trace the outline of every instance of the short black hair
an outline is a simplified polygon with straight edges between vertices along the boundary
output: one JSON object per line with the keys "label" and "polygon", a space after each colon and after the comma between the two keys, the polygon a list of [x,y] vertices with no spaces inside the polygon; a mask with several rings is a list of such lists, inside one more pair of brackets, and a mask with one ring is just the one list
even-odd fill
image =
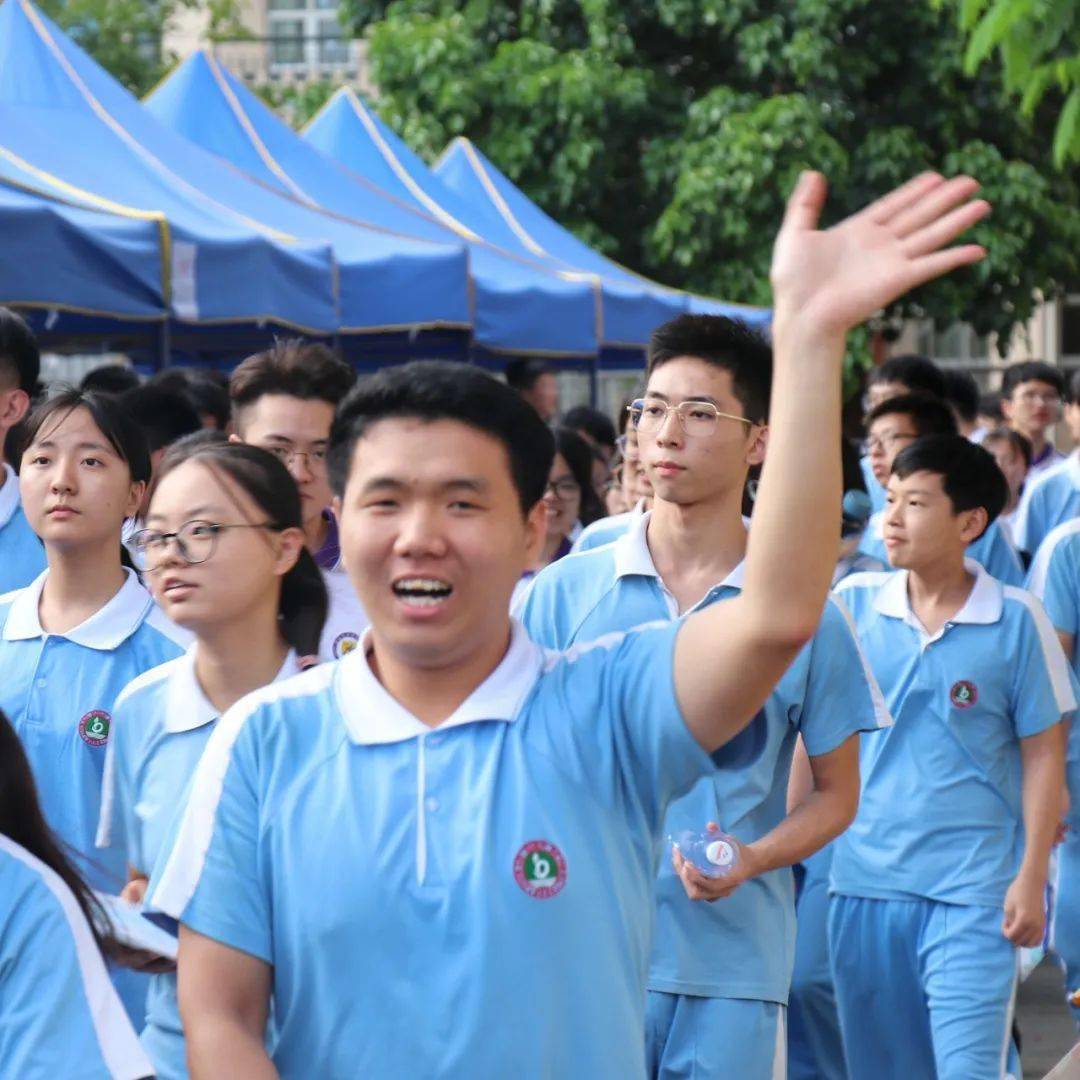
{"label": "short black hair", "polygon": [[507,385],[519,392],[531,390],[542,376],[556,374],[555,369],[549,364],[541,360],[533,358],[517,358],[507,362],[504,373]]}
{"label": "short black hair", "polygon": [[132,368],[121,364],[104,364],[91,370],[85,374],[79,384],[79,388],[84,391],[92,391],[113,396],[118,396],[141,385],[140,375]]}
{"label": "short black hair", "polygon": [[320,400],[337,407],[355,383],[356,372],[324,345],[293,338],[277,340],[271,348],[247,358],[233,371],[229,381],[229,394],[234,412],[252,404],[265,395],[278,394],[306,400]]}
{"label": "short black hair", "polygon": [[998,423],[1004,423],[1004,419],[1001,404],[1002,399],[1000,391],[993,391],[982,395],[979,400],[978,411],[981,414],[995,417]]}
{"label": "short black hair", "polygon": [[954,368],[949,368],[942,371],[945,382],[945,400],[953,407],[960,419],[968,423],[974,422],[978,414],[979,400],[979,390],[975,379],[969,372]]}
{"label": "short black hair", "polygon": [[610,418],[604,413],[589,406],[579,405],[568,410],[560,420],[561,426],[580,432],[584,432],[596,445],[614,449],[616,445],[616,429]]}
{"label": "short black hair", "polygon": [[908,416],[920,436],[938,435],[943,436],[956,435],[958,431],[955,416],[947,404],[940,398],[918,393],[914,393],[888,399],[875,407],[866,417],[865,423],[867,431],[874,422],[883,417],[893,415]]}
{"label": "short black hair", "polygon": [[898,454],[890,472],[902,480],[922,470],[941,476],[943,489],[952,504],[954,513],[982,507],[987,513],[987,527],[999,516],[1007,504],[1009,493],[1006,480],[992,455],[982,447],[959,435],[929,435],[915,441]]}
{"label": "short black hair", "polygon": [[1000,427],[987,432],[981,444],[985,447],[995,442],[1001,442],[1008,443],[1023,459],[1026,467],[1029,468],[1034,454],[1031,441],[1021,433],[1012,428]]}
{"label": "short black hair", "polygon": [[0,307],[0,380],[12,384],[10,388],[20,389],[31,397],[36,395],[40,374],[40,354],[36,339],[29,326],[23,318],[8,308]]}
{"label": "short black hair", "polygon": [[165,386],[147,384],[130,390],[119,396],[117,400],[124,412],[143,430],[151,454],[165,448],[184,436],[202,429],[201,421],[194,407],[183,393]]}
{"label": "short black hair", "polygon": [[733,393],[742,406],[745,418],[757,424],[767,423],[772,376],[772,349],[765,337],[757,330],[742,321],[721,316],[683,314],[663,324],[654,331],[649,342],[647,370],[649,376],[663,364],[682,357],[696,358],[728,372],[732,378]]}
{"label": "short black hair", "polygon": [[580,496],[579,521],[582,526],[587,526],[606,515],[598,494],[594,489],[592,480],[593,448],[575,431],[569,428],[561,427],[553,431],[556,452],[565,460],[579,488]]}
{"label": "short black hair", "polygon": [[553,435],[534,410],[517,392],[476,366],[444,361],[418,361],[383,369],[361,379],[339,408],[331,428],[327,467],[332,488],[339,497],[343,494],[357,443],[374,423],[389,418],[414,418],[426,422],[449,420],[462,423],[496,439],[504,446],[523,514],[527,514],[544,495],[555,452]]}
{"label": "short black hair", "polygon": [[1002,378],[1001,390],[1003,398],[1011,398],[1017,387],[1025,382],[1036,381],[1043,382],[1054,387],[1060,396],[1064,397],[1066,388],[1064,378],[1060,370],[1042,361],[1031,360],[1014,363],[1005,368]]}
{"label": "short black hair", "polygon": [[948,395],[945,377],[941,369],[931,360],[923,355],[907,354],[889,358],[879,366],[871,370],[868,380],[868,385],[883,383],[901,383],[911,392],[928,394],[943,399]]}

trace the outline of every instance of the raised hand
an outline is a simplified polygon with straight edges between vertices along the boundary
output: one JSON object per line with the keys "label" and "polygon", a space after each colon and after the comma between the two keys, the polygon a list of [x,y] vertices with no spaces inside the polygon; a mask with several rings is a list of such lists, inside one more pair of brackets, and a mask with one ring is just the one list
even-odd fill
{"label": "raised hand", "polygon": [[986,251],[978,245],[947,247],[957,236],[990,213],[986,200],[972,199],[980,185],[968,176],[947,180],[935,173],[922,174],[828,230],[817,229],[826,194],[826,181],[820,173],[804,172],[791,196],[774,248],[771,274],[777,318],[794,318],[824,334],[841,336],[908,291],[924,283],[984,257]]}

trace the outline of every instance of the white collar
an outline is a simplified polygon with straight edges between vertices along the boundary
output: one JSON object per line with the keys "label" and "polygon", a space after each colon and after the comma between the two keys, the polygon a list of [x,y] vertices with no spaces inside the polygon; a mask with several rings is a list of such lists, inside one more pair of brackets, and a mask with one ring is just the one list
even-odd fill
{"label": "white collar", "polygon": [[[652,514],[650,510],[633,519],[628,530],[613,543],[616,577],[633,576],[644,576],[654,578],[662,584],[662,580],[656,568],[649,549],[647,539],[648,526]],[[724,587],[742,589],[745,575],[745,560],[741,560],[715,588]]]}
{"label": "white collar", "polygon": [[[220,713],[206,696],[196,676],[195,663],[197,644],[193,644],[174,664],[169,680],[163,726],[167,732],[177,733],[193,730],[219,719]],[[282,666],[272,681],[276,683],[301,673],[301,669],[296,652],[290,649]]]}
{"label": "white collar", "polygon": [[[102,607],[81,624],[65,633],[56,635],[83,646],[104,651],[111,651],[124,642],[141,624],[153,605],[153,601],[133,570],[125,568],[126,579],[120,590]],[[45,570],[28,586],[18,592],[13,600],[3,632],[3,640],[22,640],[48,636],[40,624],[39,611],[40,597],[49,572]]]}
{"label": "white collar", "polygon": [[[976,579],[968,598],[960,610],[948,620],[948,624],[992,624],[1000,619],[1003,608],[1003,591],[1000,582],[990,576],[982,566],[971,558],[964,558],[965,567]],[[874,606],[876,611],[888,617],[900,619],[924,633],[924,628],[911,609],[908,588],[908,570],[893,572],[875,597]]]}
{"label": "white collar", "polygon": [[357,648],[339,661],[335,684],[338,701],[350,738],[359,745],[372,745],[400,742],[469,723],[485,721],[513,722],[544,667],[544,651],[529,638],[523,626],[516,620],[511,620],[511,638],[509,648],[496,668],[445,721],[433,729],[416,718],[387,691],[372,672],[368,657],[371,629],[366,630]]}
{"label": "white collar", "polygon": [[0,489],[0,528],[6,526],[11,519],[20,504],[20,495],[18,478],[13,469],[5,462],[0,462],[5,478],[3,485]]}

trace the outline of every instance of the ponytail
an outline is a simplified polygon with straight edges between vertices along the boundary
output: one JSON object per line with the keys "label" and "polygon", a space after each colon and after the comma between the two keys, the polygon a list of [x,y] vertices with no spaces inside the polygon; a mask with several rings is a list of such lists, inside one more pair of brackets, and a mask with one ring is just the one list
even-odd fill
{"label": "ponytail", "polygon": [[305,547],[300,553],[296,563],[281,580],[279,607],[279,621],[284,638],[300,658],[317,655],[328,609],[328,596],[324,578],[311,553]]}

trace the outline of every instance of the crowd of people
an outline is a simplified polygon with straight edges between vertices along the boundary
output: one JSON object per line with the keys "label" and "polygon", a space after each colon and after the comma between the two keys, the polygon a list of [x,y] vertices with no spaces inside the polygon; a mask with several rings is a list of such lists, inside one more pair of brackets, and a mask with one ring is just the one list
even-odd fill
{"label": "crowd of people", "polygon": [[[1070,732],[1080,617],[1080,456],[1060,456],[1049,439],[1060,414],[1080,437],[1080,387],[1042,363],[1011,366],[994,401],[922,357],[895,357],[870,374],[862,448],[841,437],[841,374],[847,333],[911,288],[980,260],[982,248],[952,241],[989,211],[973,180],[924,174],[827,231],[818,228],[826,184],[806,173],[793,193],[774,248],[772,339],[724,317],[683,315],[654,331],[640,391],[614,419],[582,406],[560,414],[556,374],[539,360],[512,361],[502,381],[472,366],[416,361],[362,377],[320,344],[281,340],[229,374],[172,368],[143,382],[126,367],[98,368],[77,387],[38,394],[38,348],[22,319],[0,310],[0,938],[0,1077],[681,1077],[989,1080],[1020,1072],[1014,1014],[1019,950],[1043,945],[1051,895],[1052,947],[1080,992],[1080,842],[1069,828],[1080,793]],[[107,913],[116,896],[179,935],[177,958],[127,942]],[[670,838],[713,829],[731,839],[731,868],[709,877]]]}

